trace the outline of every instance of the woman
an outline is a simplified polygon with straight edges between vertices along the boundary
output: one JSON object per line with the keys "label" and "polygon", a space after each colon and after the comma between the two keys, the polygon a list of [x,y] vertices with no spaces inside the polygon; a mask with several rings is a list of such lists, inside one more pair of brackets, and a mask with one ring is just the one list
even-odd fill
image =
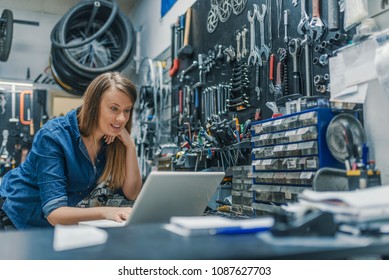
{"label": "woman", "polygon": [[32,148],[25,161],[18,167],[10,171],[3,177],[0,189],[0,194],[2,205],[0,212],[0,217],[6,225],[20,229],[35,227],[76,224],[81,221],[99,219],[109,219],[117,221],[125,221],[132,210],[128,207],[99,207],[81,208],[76,206],[83,198],[88,196],[98,183],[105,182],[109,188],[119,191],[129,200],[134,200],[140,192],[141,186],[141,179],[137,162],[135,144],[130,134],[131,130],[133,107],[137,95],[135,85],[115,71],[99,75],[93,80],[86,90],[82,107],[71,111],[66,116],[56,118],[46,123],[35,135]]}

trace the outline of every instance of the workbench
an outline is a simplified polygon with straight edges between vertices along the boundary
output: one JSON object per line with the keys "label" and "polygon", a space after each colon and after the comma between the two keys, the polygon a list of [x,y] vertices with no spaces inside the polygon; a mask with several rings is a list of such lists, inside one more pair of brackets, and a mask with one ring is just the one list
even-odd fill
{"label": "workbench", "polygon": [[158,260],[196,260],[215,259],[219,260],[226,259],[234,260],[245,259],[295,259],[299,260],[310,259],[324,260],[347,259],[369,259],[373,256],[385,259],[389,254],[389,235],[384,235],[380,237],[363,238],[359,241],[358,237],[342,236],[343,240],[350,240],[349,247],[338,247],[340,239],[323,238],[324,242],[317,238],[310,243],[315,245],[303,246],[310,242],[308,236],[298,239],[291,237],[284,237],[281,241],[273,244],[265,241],[256,234],[245,234],[184,237],[165,230],[162,224],[148,224],[106,229],[108,236],[106,244],[58,252],[53,249],[54,230],[52,228],[21,231],[5,232],[0,232],[0,259],[11,260],[113,260],[117,259]]}

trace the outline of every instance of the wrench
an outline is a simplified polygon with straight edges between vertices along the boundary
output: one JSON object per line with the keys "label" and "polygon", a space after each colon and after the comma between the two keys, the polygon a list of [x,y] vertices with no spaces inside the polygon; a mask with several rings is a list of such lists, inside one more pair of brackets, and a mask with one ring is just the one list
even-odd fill
{"label": "wrench", "polygon": [[237,48],[236,53],[236,57],[237,61],[240,61],[241,57],[240,42],[241,34],[239,30],[236,35]]}
{"label": "wrench", "polygon": [[295,94],[301,94],[301,77],[299,69],[298,57],[299,57],[301,50],[301,39],[297,38],[294,38],[290,40],[289,45],[289,53],[291,54],[293,63],[293,73],[294,88]]}
{"label": "wrench", "polygon": [[247,48],[246,47],[246,34],[248,31],[248,29],[244,27],[241,33],[242,37],[242,47],[241,56],[242,58],[246,57],[246,56],[248,52]]}
{"label": "wrench", "polygon": [[311,69],[311,60],[312,62],[311,55],[311,49],[310,51],[311,45],[311,39],[308,34],[304,34],[304,39],[301,43],[301,46],[304,47],[305,61],[305,96],[310,97],[312,92],[311,79],[312,72]]}
{"label": "wrench", "polygon": [[264,4],[262,4],[262,14],[259,10],[258,8],[257,13],[257,17],[260,24],[261,43],[261,47],[259,51],[259,57],[261,61],[263,54],[265,57],[265,61],[268,61],[270,55],[270,51],[269,47],[265,44],[265,34],[264,23],[264,19],[266,15],[267,10],[267,6]]}
{"label": "wrench", "polygon": [[[259,8],[257,4],[253,4],[253,12],[249,11],[248,10],[247,17],[250,24],[250,55],[249,55],[247,64],[250,66],[251,65],[255,65],[257,61],[260,57],[256,47],[255,44],[255,17],[257,16]],[[262,63],[260,60],[260,64],[262,67]]]}
{"label": "wrench", "polygon": [[297,28],[297,30],[299,34],[303,35],[308,32],[309,28],[309,17],[306,12],[306,0],[301,0],[301,18]]}
{"label": "wrench", "polygon": [[312,0],[312,18],[309,24],[310,28],[310,37],[314,39],[316,41],[320,41],[324,34],[325,34],[326,28],[325,24],[323,22],[320,17],[320,0]]}
{"label": "wrench", "polygon": [[273,40],[272,35],[273,37],[272,30],[272,0],[267,0],[267,2],[266,4],[268,8],[269,14],[268,27],[269,41],[269,45],[270,51],[272,48],[272,42]]}

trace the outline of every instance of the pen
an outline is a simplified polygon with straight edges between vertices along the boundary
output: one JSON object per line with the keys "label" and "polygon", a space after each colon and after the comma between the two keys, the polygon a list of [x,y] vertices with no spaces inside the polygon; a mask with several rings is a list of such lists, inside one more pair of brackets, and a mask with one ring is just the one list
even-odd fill
{"label": "pen", "polygon": [[232,234],[243,234],[256,233],[266,231],[270,229],[270,227],[265,227],[256,227],[250,228],[232,227],[226,228],[214,229],[210,230],[210,234],[213,235]]}
{"label": "pen", "polygon": [[369,148],[366,143],[364,143],[362,149],[362,161],[365,168],[367,167],[368,163],[369,152]]}

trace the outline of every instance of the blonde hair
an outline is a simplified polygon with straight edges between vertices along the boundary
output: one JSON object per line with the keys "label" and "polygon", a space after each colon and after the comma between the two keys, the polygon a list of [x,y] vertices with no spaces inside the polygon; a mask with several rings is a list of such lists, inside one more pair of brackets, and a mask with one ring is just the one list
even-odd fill
{"label": "blonde hair", "polygon": [[[111,88],[115,88],[125,93],[130,99],[133,104],[135,104],[137,96],[136,86],[128,79],[117,72],[108,72],[98,76],[90,83],[85,92],[83,98],[83,104],[78,114],[79,128],[82,135],[86,137],[92,135],[94,131],[98,126],[98,121],[100,114],[99,110],[102,97],[105,91]],[[126,171],[126,146],[117,138],[115,138],[114,142],[108,145],[107,144],[106,157],[106,165],[101,176],[98,181],[98,183],[107,182],[108,186],[113,189],[122,187],[124,183]],[[133,110],[131,110],[129,119],[125,126],[128,132],[131,133]]]}

